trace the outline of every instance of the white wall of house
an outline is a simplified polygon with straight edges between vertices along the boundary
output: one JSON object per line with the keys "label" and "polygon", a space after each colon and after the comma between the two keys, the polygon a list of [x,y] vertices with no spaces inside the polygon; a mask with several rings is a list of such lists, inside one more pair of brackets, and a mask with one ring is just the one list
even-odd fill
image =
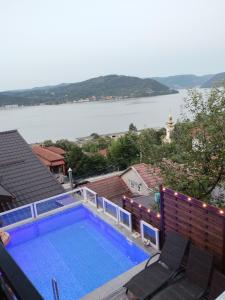
{"label": "white wall of house", "polygon": [[149,191],[144,181],[143,180],[134,169],[130,168],[125,174],[121,175],[121,177],[126,184],[128,186],[132,193],[134,193],[142,195],[149,195]]}

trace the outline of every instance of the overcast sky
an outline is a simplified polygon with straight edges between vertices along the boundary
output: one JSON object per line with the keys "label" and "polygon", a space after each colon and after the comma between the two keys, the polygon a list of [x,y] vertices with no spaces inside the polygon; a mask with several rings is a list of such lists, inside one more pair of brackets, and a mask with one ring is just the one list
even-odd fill
{"label": "overcast sky", "polygon": [[225,71],[225,0],[0,0],[0,90],[23,88],[68,82],[75,82],[101,75],[113,74],[132,75],[143,77],[161,76],[192,73],[197,74],[216,73]]}

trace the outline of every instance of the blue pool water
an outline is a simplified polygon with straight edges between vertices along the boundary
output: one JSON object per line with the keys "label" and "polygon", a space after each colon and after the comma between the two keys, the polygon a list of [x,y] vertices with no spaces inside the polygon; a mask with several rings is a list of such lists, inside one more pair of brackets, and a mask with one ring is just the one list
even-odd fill
{"label": "blue pool water", "polygon": [[53,276],[57,281],[61,300],[73,300],[78,299],[117,276],[148,258],[148,254],[134,244],[130,242],[116,230],[96,216],[85,207],[81,205],[77,207],[17,228],[10,231],[11,237],[11,241],[7,249],[29,278],[46,300],[53,300],[53,295],[51,285],[51,280]]}

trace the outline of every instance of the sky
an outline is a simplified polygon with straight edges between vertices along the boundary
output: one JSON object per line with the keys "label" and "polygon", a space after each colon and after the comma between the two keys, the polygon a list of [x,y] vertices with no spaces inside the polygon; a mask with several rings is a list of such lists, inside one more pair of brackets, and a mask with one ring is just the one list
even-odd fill
{"label": "sky", "polygon": [[212,74],[225,71],[225,0],[219,0],[61,0],[0,0],[0,91],[6,90],[26,88],[64,83],[76,82],[103,75],[116,74],[144,77],[165,76],[179,74]]}

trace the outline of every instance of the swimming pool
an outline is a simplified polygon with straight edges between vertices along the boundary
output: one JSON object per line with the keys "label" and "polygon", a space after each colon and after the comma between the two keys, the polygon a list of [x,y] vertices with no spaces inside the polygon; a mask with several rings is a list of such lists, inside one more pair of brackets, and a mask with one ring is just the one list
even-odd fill
{"label": "swimming pool", "polygon": [[10,231],[11,237],[11,241],[7,248],[9,252],[35,286],[40,292],[46,300],[53,300],[53,294],[51,284],[53,276],[57,281],[61,300],[72,300],[79,299],[88,293],[136,265],[147,259],[150,256],[140,248],[130,241],[111,226],[92,213],[91,211],[82,205],[65,211],[19,227]]}

